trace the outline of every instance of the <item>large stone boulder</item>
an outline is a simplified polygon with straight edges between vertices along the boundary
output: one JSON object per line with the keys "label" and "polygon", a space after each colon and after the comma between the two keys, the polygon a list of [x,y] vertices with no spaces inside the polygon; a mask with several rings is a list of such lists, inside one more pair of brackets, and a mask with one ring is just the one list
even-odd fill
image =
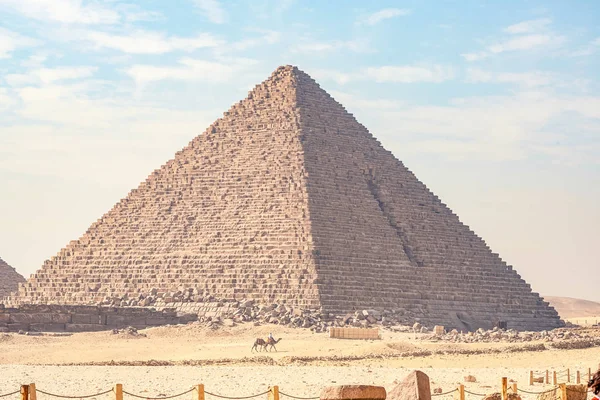
{"label": "large stone boulder", "polygon": [[415,370],[409,374],[406,378],[391,391],[388,396],[388,400],[431,400],[430,382],[428,376],[421,371]]}
{"label": "large stone boulder", "polygon": [[364,385],[343,385],[341,386],[332,386],[324,388],[321,392],[320,397],[321,400],[386,400],[386,392],[385,387]]}

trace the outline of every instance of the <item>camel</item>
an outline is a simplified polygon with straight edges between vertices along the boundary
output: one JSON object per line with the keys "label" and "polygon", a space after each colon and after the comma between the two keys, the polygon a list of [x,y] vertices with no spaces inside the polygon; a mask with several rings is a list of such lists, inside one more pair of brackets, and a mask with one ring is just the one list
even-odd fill
{"label": "camel", "polygon": [[262,349],[266,350],[267,346],[267,342],[265,342],[265,340],[261,338],[257,338],[254,343],[253,348],[252,346],[251,352],[255,350],[255,348],[257,352],[262,351]]}
{"label": "camel", "polygon": [[[264,347],[266,350],[267,348],[269,345],[271,349],[275,349],[276,353],[277,351],[277,350],[275,346],[278,343],[282,340],[281,338],[277,339],[277,340],[269,338],[266,343]],[[269,350],[267,350],[267,351],[271,351]]]}
{"label": "camel", "polygon": [[[252,346],[251,352],[255,350],[258,352],[263,350],[268,351],[273,348],[277,352],[275,345],[281,341],[281,338],[280,338],[276,340],[272,339],[267,339],[265,342],[265,340],[261,338],[257,338],[254,343],[253,348]],[[268,348],[270,345],[270,349],[269,349]]]}

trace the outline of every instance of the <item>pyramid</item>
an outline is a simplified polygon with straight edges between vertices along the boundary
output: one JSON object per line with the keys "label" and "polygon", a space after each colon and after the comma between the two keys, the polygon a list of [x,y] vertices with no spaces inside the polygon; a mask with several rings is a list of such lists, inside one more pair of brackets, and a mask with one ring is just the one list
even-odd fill
{"label": "pyramid", "polygon": [[518,329],[550,329],[562,324],[557,314],[513,269],[504,262],[443,203],[318,84],[298,68],[287,65],[278,69],[181,151],[126,196],[82,235],[62,250],[23,284],[13,302],[92,304],[109,296],[191,288],[225,299],[247,299],[320,310],[333,315],[367,308],[405,310],[421,317],[421,321],[469,329],[489,326],[499,319]]}
{"label": "pyramid", "polygon": [[25,278],[19,274],[16,270],[0,258],[0,298],[7,296],[12,292],[15,292],[18,288],[19,283],[25,282]]}

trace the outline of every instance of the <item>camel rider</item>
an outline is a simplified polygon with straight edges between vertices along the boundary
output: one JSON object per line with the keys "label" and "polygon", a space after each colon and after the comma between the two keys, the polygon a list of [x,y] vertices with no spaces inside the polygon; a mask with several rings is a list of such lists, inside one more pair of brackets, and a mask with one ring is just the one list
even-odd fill
{"label": "camel rider", "polygon": [[269,335],[267,341],[268,342],[274,342],[275,339],[274,338],[272,334],[273,333],[269,333]]}

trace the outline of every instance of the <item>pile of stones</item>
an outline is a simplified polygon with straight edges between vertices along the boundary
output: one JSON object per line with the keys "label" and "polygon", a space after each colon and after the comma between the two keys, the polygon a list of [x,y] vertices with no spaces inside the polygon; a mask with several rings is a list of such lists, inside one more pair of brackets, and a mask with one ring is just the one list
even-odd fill
{"label": "pile of stones", "polygon": [[[158,309],[175,306],[182,311],[193,312],[202,309],[217,309],[217,312],[199,313],[199,323],[215,328],[221,325],[230,326],[237,324],[250,322],[257,325],[269,323],[298,328],[307,328],[315,332],[326,332],[329,327],[369,327],[375,325],[399,329],[410,329],[415,319],[413,312],[405,310],[361,310],[341,316],[336,316],[325,314],[318,310],[305,309],[282,304],[260,304],[253,300],[243,300],[217,299],[213,296],[201,293],[195,289],[188,289],[165,293],[161,293],[156,289],[152,289],[148,295],[140,294],[133,298],[126,295],[119,297],[107,297],[97,305],[103,306],[122,307],[153,307]],[[406,326],[398,324],[411,324]]]}
{"label": "pile of stones", "polygon": [[125,328],[119,329],[114,329],[112,330],[112,334],[116,335],[120,335],[138,337],[146,337],[146,334],[140,333],[138,331],[135,327],[130,326]]}
{"label": "pile of stones", "polygon": [[[364,310],[342,316],[333,316],[314,310],[309,310],[274,304],[268,305],[259,305],[250,300],[240,304],[226,315],[199,317],[199,323],[217,329],[220,325],[231,326],[241,323],[253,323],[257,326],[263,324],[275,324],[295,328],[305,328],[317,333],[326,332],[329,327],[361,327],[366,328],[374,326],[398,326],[398,318],[391,312],[372,310]],[[411,329],[407,325],[405,329]]]}
{"label": "pile of stones", "polygon": [[572,330],[564,329],[556,329],[551,331],[529,332],[520,332],[511,329],[505,330],[495,328],[491,330],[478,329],[477,331],[465,333],[453,330],[442,335],[421,336],[422,340],[442,341],[456,343],[483,343],[494,342],[519,343],[537,341],[551,342],[572,341],[594,339],[590,335]]}

